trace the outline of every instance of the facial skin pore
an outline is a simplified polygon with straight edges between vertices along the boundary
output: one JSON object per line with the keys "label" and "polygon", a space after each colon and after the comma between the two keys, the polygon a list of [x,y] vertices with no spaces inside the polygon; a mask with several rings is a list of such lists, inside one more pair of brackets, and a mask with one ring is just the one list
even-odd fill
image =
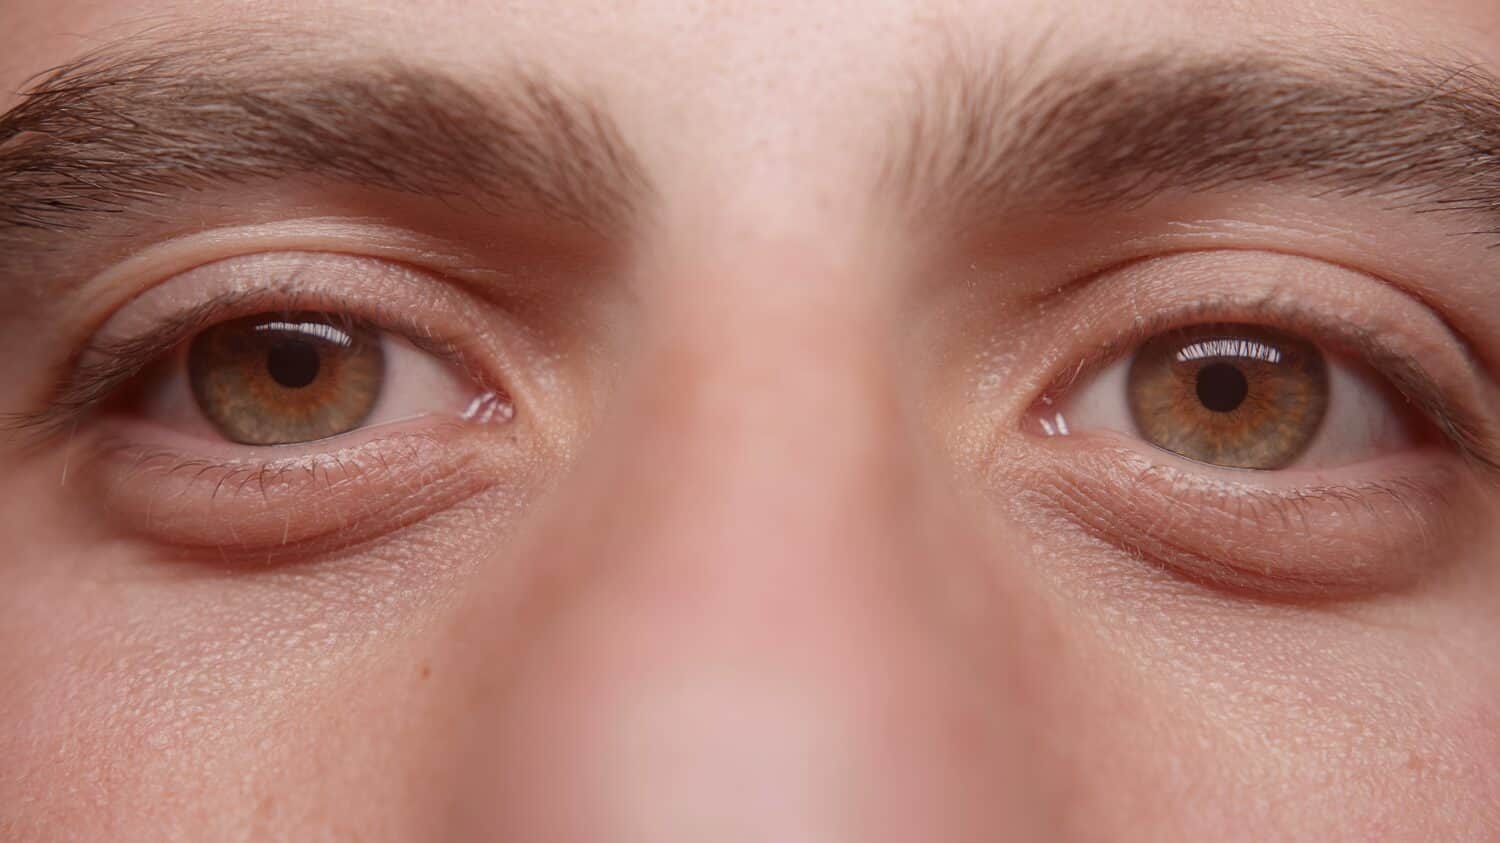
{"label": "facial skin pore", "polygon": [[[0,0],[0,545],[0,839],[271,839],[580,841],[1488,840],[1500,826],[1500,312],[1491,287],[1500,274],[1500,6],[1469,0],[737,3],[111,2]],[[1206,466],[1140,441],[1110,368],[1169,328],[1254,323],[1326,349],[1335,385],[1327,424],[1298,464],[1267,471]],[[390,337],[370,424],[322,440],[253,447],[224,440],[197,411],[183,359],[194,335],[230,319],[327,313]]]}

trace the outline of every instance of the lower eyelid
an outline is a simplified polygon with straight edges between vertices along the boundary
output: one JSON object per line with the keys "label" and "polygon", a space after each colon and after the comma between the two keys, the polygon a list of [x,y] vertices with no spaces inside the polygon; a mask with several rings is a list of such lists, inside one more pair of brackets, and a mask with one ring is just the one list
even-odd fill
{"label": "lower eyelid", "polygon": [[1027,478],[1005,478],[1040,492],[1032,497],[1044,508],[1130,555],[1182,576],[1227,591],[1294,599],[1334,599],[1396,591],[1410,586],[1453,555],[1475,518],[1465,518],[1465,473],[1450,454],[1415,454],[1389,459],[1358,478],[1319,483],[1268,485],[1204,475],[1203,471],[1146,454],[1108,434],[1051,441],[1040,464],[1031,460]]}
{"label": "lower eyelid", "polygon": [[212,461],[173,451],[145,447],[133,440],[110,436],[99,442],[76,474],[99,486],[97,496],[109,514],[127,533],[185,553],[228,563],[263,564],[284,559],[300,559],[378,538],[475,495],[505,484],[525,485],[526,466],[505,464],[518,457],[475,446],[455,424],[452,430],[399,431],[325,453],[310,453],[265,460]]}

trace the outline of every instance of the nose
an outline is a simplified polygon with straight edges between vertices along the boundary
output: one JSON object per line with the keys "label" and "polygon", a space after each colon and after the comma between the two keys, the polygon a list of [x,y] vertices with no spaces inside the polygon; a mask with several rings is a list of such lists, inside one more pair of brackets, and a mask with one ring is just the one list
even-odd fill
{"label": "nose", "polygon": [[454,838],[563,841],[966,840],[1026,832],[1039,818],[1028,776],[1028,680],[1019,659],[996,658],[1035,634],[1021,607],[1024,587],[996,588],[994,548],[980,540],[912,401],[902,390],[902,369],[878,314],[840,314],[795,295],[735,309],[700,307],[654,332],[570,475],[540,505],[513,555],[519,568],[471,597],[449,636],[469,657],[464,704],[456,717]]}

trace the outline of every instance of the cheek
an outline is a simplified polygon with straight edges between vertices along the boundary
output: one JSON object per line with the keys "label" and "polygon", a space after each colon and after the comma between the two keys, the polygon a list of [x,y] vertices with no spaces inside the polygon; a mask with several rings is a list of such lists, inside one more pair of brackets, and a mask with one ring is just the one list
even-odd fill
{"label": "cheek", "polygon": [[[1484,656],[1449,659],[1433,659],[1434,663],[1448,662],[1452,664],[1446,677],[1433,677],[1423,685],[1439,712],[1430,740],[1414,743],[1405,765],[1412,777],[1437,783],[1456,796],[1453,816],[1473,823],[1478,837],[1487,837],[1500,827],[1500,674],[1492,657],[1496,623],[1490,621],[1487,628],[1483,623],[1470,624],[1469,633],[1479,648],[1467,650]],[[1492,607],[1488,618],[1500,617]]]}
{"label": "cheek", "polygon": [[[1496,677],[1448,724],[1447,731],[1454,745],[1462,750],[1459,768],[1468,773],[1467,777],[1472,783],[1470,790],[1480,797],[1474,804],[1480,808],[1488,828],[1500,828],[1500,757],[1500,677]],[[1425,769],[1430,763],[1441,763],[1441,759],[1414,755],[1411,762],[1413,767],[1419,770]]]}
{"label": "cheek", "polygon": [[[48,794],[53,813],[27,813],[39,839],[237,839],[245,835],[286,840],[326,823],[331,811],[343,822],[383,822],[360,832],[378,840],[391,829],[391,809],[406,806],[407,795],[389,792],[420,766],[400,756],[403,709],[410,708],[409,679],[371,671],[367,656],[372,640],[383,639],[381,662],[405,666],[398,638],[379,619],[351,625],[335,611],[323,612],[324,627],[292,610],[248,612],[247,601],[174,582],[174,593],[143,596],[138,601],[69,594],[68,610],[10,616],[14,625],[0,639],[8,652],[25,652],[8,664],[0,710],[0,755],[7,759],[0,781],[0,804],[18,804]],[[46,644],[46,649],[11,647],[11,634]],[[401,771],[402,775],[349,775],[350,770]]]}
{"label": "cheek", "polygon": [[[356,554],[276,571],[238,572],[156,553],[128,541],[91,541],[70,515],[47,509],[59,496],[20,493],[17,506],[0,507],[0,536],[25,537],[3,560],[9,579],[0,596],[0,748],[0,806],[31,804],[24,828],[0,823],[4,839],[239,839],[248,827],[283,831],[251,836],[285,840],[326,822],[331,813],[384,819],[411,801],[390,791],[405,780],[393,775],[348,776],[350,769],[403,771],[422,767],[396,754],[422,741],[383,740],[403,732],[403,711],[416,710],[405,688],[415,684],[402,651],[414,621],[432,613],[504,519],[490,518],[483,533],[467,528],[475,514],[457,507]],[[56,484],[56,466],[48,466],[36,481]],[[382,839],[387,830],[371,827],[368,839]],[[423,837],[417,827],[405,839]]]}
{"label": "cheek", "polygon": [[1057,626],[1064,631],[1045,678],[1049,758],[1070,762],[1057,771],[1056,784],[1068,794],[1070,819],[1085,835],[1157,822],[1200,839],[1242,839],[1251,827],[1264,839],[1421,839],[1433,829],[1493,829],[1500,791],[1494,760],[1500,755],[1500,678],[1480,655],[1496,626],[1494,607],[1452,605],[1448,592],[1500,593],[1491,585],[1455,587],[1435,576],[1412,594],[1374,599],[1362,605],[1265,602],[1212,591],[1043,515],[1011,522],[1029,526],[1031,561],[1059,592]]}

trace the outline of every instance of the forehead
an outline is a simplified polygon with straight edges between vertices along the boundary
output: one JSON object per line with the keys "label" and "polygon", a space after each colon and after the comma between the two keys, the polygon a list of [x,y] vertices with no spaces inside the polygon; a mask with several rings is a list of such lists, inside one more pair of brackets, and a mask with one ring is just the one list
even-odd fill
{"label": "forehead", "polygon": [[6,97],[29,75],[116,39],[154,28],[202,28],[247,22],[344,34],[350,41],[480,75],[497,65],[521,63],[601,87],[625,102],[692,103],[696,114],[740,110],[750,104],[776,105],[776,110],[852,110],[956,51],[974,52],[1019,68],[1093,53],[1103,57],[1146,50],[1230,48],[1268,42],[1314,50],[1330,39],[1352,38],[1416,52],[1458,53],[1488,61],[1500,52],[1500,5],[1487,0],[1178,0],[808,0],[788,3],[584,0],[271,0],[256,2],[179,0],[5,0],[0,5],[0,89]]}
{"label": "forehead", "polygon": [[[820,0],[794,3],[583,0],[440,1],[288,0],[247,3],[122,0],[0,0],[12,25],[0,37],[0,109],[9,107],[27,78],[104,45],[144,33],[167,39],[234,21],[295,42],[307,31],[320,34],[312,50],[358,53],[373,50],[468,81],[479,88],[522,67],[591,93],[665,196],[720,191],[733,196],[737,212],[763,206],[761,217],[784,216],[789,203],[811,208],[854,192],[844,187],[869,181],[870,162],[880,160],[894,124],[919,100],[923,88],[954,64],[995,66],[1014,79],[1041,78],[1060,66],[1115,61],[1135,55],[1267,50],[1315,55],[1333,41],[1439,59],[1494,64],[1500,44],[1500,5],[1489,0],[1331,0],[1314,4],[1292,0]],[[710,196],[684,203],[698,208],[718,205]]]}

